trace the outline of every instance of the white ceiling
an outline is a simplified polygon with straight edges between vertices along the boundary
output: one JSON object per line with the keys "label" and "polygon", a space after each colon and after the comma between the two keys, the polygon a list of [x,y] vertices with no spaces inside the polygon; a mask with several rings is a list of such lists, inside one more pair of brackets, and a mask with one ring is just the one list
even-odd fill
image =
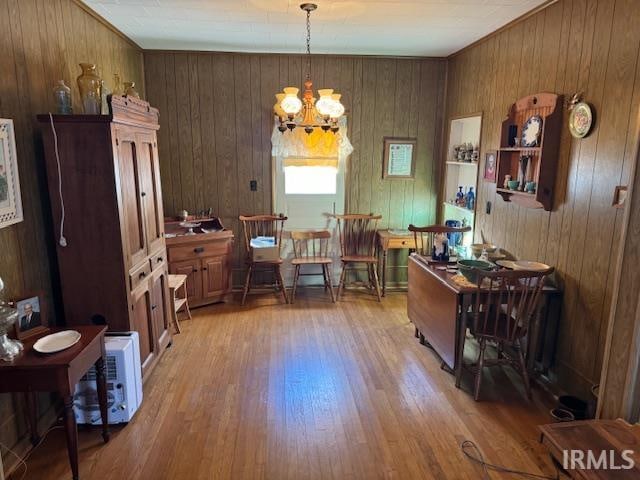
{"label": "white ceiling", "polygon": [[[546,0],[316,0],[319,7],[312,15],[312,53],[418,56],[446,56],[460,49],[542,4]],[[305,14],[299,8],[300,0],[82,0],[90,7],[145,49],[302,53],[305,49]]]}

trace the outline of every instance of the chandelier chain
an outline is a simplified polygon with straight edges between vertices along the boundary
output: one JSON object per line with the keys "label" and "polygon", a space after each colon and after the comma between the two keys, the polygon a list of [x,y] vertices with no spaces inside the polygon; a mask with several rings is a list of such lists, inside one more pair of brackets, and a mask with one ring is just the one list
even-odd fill
{"label": "chandelier chain", "polygon": [[307,80],[310,80],[311,74],[311,52],[310,48],[311,34],[311,29],[310,20],[311,10],[307,10],[306,13],[307,18],[306,19],[307,36],[306,37],[307,59]]}

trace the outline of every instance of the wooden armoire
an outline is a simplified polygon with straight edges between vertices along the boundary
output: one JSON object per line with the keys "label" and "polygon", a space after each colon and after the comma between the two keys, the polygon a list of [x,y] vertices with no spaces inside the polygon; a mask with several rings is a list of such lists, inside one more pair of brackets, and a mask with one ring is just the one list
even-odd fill
{"label": "wooden armoire", "polygon": [[140,99],[118,96],[111,99],[112,115],[39,115],[44,147],[47,174],[65,322],[67,326],[86,324],[107,324],[110,331],[137,331],[139,335],[143,378],[147,376],[171,340],[169,328],[170,309],[161,186],[156,134],[159,116],[159,111]]}

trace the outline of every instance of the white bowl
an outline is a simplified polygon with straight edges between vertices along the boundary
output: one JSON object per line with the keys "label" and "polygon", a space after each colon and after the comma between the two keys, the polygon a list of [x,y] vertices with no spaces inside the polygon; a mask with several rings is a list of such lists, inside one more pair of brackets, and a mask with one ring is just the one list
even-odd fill
{"label": "white bowl", "polygon": [[76,344],[80,340],[81,335],[78,331],[72,330],[66,330],[45,336],[36,341],[33,347],[38,353],[55,353],[66,349]]}

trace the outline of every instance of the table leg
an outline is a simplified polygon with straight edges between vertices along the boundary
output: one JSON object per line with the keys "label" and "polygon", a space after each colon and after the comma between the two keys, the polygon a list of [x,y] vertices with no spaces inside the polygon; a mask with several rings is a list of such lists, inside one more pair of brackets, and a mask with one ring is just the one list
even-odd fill
{"label": "table leg", "polygon": [[102,357],[95,362],[96,376],[96,383],[101,415],[102,425],[102,435],[105,443],[109,442],[110,435],[109,431],[107,397],[106,386],[105,365],[104,358]]}
{"label": "table leg", "polygon": [[382,297],[386,296],[386,281],[387,259],[387,249],[383,249],[382,268]]}
{"label": "table leg", "polygon": [[27,412],[28,420],[30,431],[30,436],[31,442],[33,446],[37,445],[40,441],[40,437],[38,431],[38,409],[36,393],[31,391],[25,393],[25,397],[27,408]]}
{"label": "table leg", "polygon": [[541,297],[532,320],[533,323],[530,328],[530,334],[527,342],[526,359],[526,367],[530,374],[533,374],[535,369],[535,359],[538,348],[540,344],[540,335],[541,331],[540,326],[542,319],[543,304],[547,300],[543,295]]}
{"label": "table leg", "polygon": [[458,328],[456,329],[458,337],[458,342],[457,351],[455,357],[455,384],[458,389],[461,383],[463,365],[464,355],[464,348],[466,336],[466,330],[468,318],[468,312],[471,302],[470,295],[462,295],[462,303]]}
{"label": "table leg", "polygon": [[64,420],[68,454],[72,472],[73,480],[79,480],[78,455],[78,436],[77,427],[74,414],[73,405],[73,395],[69,395],[64,398]]}

